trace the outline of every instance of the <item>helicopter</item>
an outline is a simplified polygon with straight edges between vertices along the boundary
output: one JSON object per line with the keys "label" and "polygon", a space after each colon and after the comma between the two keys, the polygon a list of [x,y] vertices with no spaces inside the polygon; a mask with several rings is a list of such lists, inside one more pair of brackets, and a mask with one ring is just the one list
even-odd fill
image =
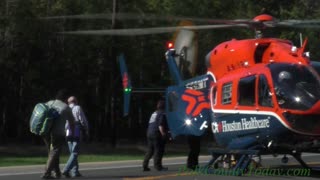
{"label": "helicopter", "polygon": [[[299,49],[289,41],[281,39],[269,38],[263,38],[261,33],[264,28],[277,25],[273,17],[269,15],[264,14],[256,17],[251,21],[256,31],[256,39],[234,40],[223,42],[210,51],[206,57],[207,74],[184,82],[176,75],[177,86],[170,86],[167,91],[167,111],[170,127],[174,134],[185,134],[202,135],[204,130],[210,126],[217,144],[222,148],[212,149],[212,160],[207,164],[217,166],[218,158],[223,158],[220,161],[231,163],[232,156],[236,154],[238,158],[233,164],[232,168],[245,170],[251,163],[250,159],[255,155],[268,154],[285,154],[281,162],[287,162],[287,154],[291,155],[305,168],[310,168],[301,158],[301,152],[319,152],[320,118],[319,110],[320,106],[319,97],[320,93],[319,74],[319,63],[310,61],[308,52],[305,52],[307,41],[306,39]],[[167,57],[168,61],[173,61],[174,53],[169,50]],[[176,67],[168,65],[173,72]]]}
{"label": "helicopter", "polygon": [[[215,47],[207,54],[205,61],[207,70],[206,74],[185,79],[182,75],[182,69],[187,69],[192,75],[193,63],[187,57],[193,34],[186,45],[182,45],[170,47],[165,55],[174,84],[166,88],[166,110],[169,127],[173,137],[181,135],[189,135],[202,136],[207,129],[211,129],[215,141],[219,147],[211,149],[212,158],[206,166],[217,168],[217,162],[222,161],[230,163],[228,168],[246,170],[250,164],[253,156],[271,154],[284,154],[282,162],[287,162],[287,155],[291,155],[305,168],[311,168],[302,159],[301,154],[305,152],[319,153],[320,147],[320,75],[320,63],[310,60],[309,54],[306,50],[307,38],[300,47],[294,46],[290,40],[263,37],[263,31],[268,28],[277,27],[296,27],[319,28],[320,21],[314,20],[290,20],[278,21],[269,14],[261,14],[250,20],[212,20],[210,25],[190,25],[174,27],[145,28],[141,29],[124,29],[77,31],[63,32],[64,34],[115,35],[139,35],[165,33],[179,31],[192,34],[196,30],[241,27],[255,29],[255,38],[239,40],[235,39],[221,43]],[[124,89],[127,91],[125,95],[125,106],[129,104],[131,84],[124,61],[124,57],[119,57]],[[244,171],[239,171],[240,176]]]}

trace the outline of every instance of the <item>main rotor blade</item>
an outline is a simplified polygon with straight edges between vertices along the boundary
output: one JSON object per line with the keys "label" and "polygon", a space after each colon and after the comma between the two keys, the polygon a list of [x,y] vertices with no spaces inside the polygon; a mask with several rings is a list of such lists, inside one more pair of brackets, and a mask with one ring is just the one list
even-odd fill
{"label": "main rotor blade", "polygon": [[277,26],[283,27],[287,27],[302,28],[320,28],[320,20],[283,20],[285,21],[281,21],[277,23]]}
{"label": "main rotor blade", "polygon": [[133,36],[142,35],[157,34],[173,32],[183,29],[190,30],[195,30],[216,29],[224,28],[237,27],[248,27],[248,25],[244,24],[233,24],[231,25],[208,25],[188,26],[167,27],[142,28],[128,29],[119,29],[99,30],[94,30],[74,31],[70,31],[60,32],[63,34],[85,35],[107,35],[126,36]]}
{"label": "main rotor blade", "polygon": [[40,19],[56,20],[63,19],[112,19],[112,15],[111,13],[109,14],[92,14],[88,15],[90,14],[73,15],[69,15],[55,16],[41,17]]}
{"label": "main rotor blade", "polygon": [[203,18],[185,17],[172,16],[164,15],[144,14],[130,13],[117,13],[115,14],[109,13],[105,14],[90,14],[74,15],[54,16],[40,18],[43,19],[51,20],[68,19],[102,19],[111,20],[114,14],[114,18],[120,20],[157,20],[174,21],[189,20],[197,22],[204,22],[208,23],[212,19],[207,18]]}
{"label": "main rotor blade", "polygon": [[239,20],[209,20],[209,23],[229,24],[246,24],[250,26],[248,27],[254,27],[252,28],[259,27],[283,27],[302,28],[320,28],[320,20],[317,19],[313,20],[284,20],[280,21],[276,20],[270,21],[258,21],[242,19],[237,19]]}

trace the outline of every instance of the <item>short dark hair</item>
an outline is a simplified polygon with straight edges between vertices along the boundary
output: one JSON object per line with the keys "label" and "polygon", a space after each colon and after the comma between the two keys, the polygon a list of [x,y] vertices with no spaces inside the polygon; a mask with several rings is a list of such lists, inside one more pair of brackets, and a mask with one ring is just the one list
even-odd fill
{"label": "short dark hair", "polygon": [[163,100],[159,100],[157,103],[157,109],[160,110],[164,110],[165,108],[165,101]]}
{"label": "short dark hair", "polygon": [[68,96],[68,92],[67,89],[62,89],[58,91],[55,98],[62,101],[67,101]]}

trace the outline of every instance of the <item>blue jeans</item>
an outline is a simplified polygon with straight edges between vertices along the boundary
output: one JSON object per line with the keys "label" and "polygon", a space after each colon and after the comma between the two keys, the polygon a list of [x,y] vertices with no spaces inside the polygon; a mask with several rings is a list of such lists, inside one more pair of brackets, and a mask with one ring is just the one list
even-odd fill
{"label": "blue jeans", "polygon": [[68,146],[70,154],[70,156],[67,162],[63,172],[67,172],[67,173],[71,171],[71,174],[74,176],[78,174],[79,174],[78,154],[79,152],[79,142],[78,140],[74,140],[72,141],[68,141]]}

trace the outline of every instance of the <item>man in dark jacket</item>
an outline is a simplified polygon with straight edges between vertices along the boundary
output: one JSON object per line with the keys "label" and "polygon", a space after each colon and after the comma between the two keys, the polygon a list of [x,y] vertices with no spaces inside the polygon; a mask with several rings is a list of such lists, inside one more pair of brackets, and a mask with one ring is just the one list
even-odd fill
{"label": "man in dark jacket", "polygon": [[189,135],[187,137],[189,149],[189,152],[187,160],[187,168],[190,169],[195,170],[198,166],[198,160],[200,152],[200,150],[201,136]]}
{"label": "man in dark jacket", "polygon": [[165,107],[165,103],[163,100],[159,100],[157,104],[157,110],[151,115],[148,126],[147,133],[148,149],[146,154],[145,155],[143,163],[143,171],[150,171],[150,168],[148,167],[149,161],[153,155],[154,163],[154,167],[159,171],[163,171],[169,169],[167,168],[162,166],[162,158],[164,154],[165,146],[168,135],[169,130],[165,113],[164,111]]}

